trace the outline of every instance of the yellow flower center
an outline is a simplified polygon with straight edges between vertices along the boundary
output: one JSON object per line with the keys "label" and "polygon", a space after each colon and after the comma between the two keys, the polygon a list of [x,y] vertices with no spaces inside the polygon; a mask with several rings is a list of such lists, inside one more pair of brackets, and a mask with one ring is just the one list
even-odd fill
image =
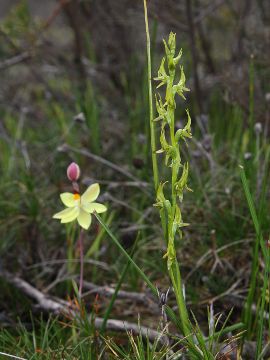
{"label": "yellow flower center", "polygon": [[73,196],[74,200],[79,200],[80,199],[80,195],[77,193],[76,192]]}

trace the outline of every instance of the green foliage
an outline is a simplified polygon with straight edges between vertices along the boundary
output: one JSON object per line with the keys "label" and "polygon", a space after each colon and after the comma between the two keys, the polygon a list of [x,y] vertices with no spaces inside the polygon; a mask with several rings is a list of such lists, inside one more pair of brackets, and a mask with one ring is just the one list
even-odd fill
{"label": "green foliage", "polygon": [[83,326],[78,327],[75,323],[72,325],[76,331],[80,332],[80,336],[76,336],[75,338],[70,324],[66,323],[66,325],[57,318],[46,320],[42,319],[39,321],[32,320],[31,329],[27,329],[23,324],[19,325],[15,333],[7,330],[0,331],[0,352],[1,358],[5,359],[16,356],[22,359],[41,359],[39,360],[63,359],[63,357],[68,360],[78,359],[89,360],[98,358],[97,351],[104,351],[97,345],[95,335],[95,329],[91,324],[88,328],[86,336],[81,330]]}
{"label": "green foliage", "polygon": [[28,5],[27,0],[20,0],[17,5],[12,8],[9,14],[1,24],[1,29],[5,34],[9,36],[13,43],[13,46],[19,46],[22,39],[23,41],[23,34],[30,33],[34,34],[32,25],[33,25],[32,19],[30,15],[30,11]]}
{"label": "green foliage", "polygon": [[160,346],[158,337],[154,340],[150,341],[149,337],[143,338],[142,333],[138,336],[131,335],[133,333],[128,333],[129,344],[129,348],[127,349],[122,348],[113,342],[109,340],[105,340],[107,347],[111,350],[113,359],[138,360],[172,360],[176,358],[181,355],[182,351],[177,351],[176,353],[166,345]]}

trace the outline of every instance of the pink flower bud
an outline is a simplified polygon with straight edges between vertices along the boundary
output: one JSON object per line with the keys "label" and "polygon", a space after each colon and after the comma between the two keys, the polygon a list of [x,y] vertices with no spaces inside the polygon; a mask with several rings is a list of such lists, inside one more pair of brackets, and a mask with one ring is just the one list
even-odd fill
{"label": "pink flower bud", "polygon": [[67,171],[67,176],[69,180],[73,182],[78,180],[80,176],[80,169],[78,165],[74,162],[73,162],[68,166]]}

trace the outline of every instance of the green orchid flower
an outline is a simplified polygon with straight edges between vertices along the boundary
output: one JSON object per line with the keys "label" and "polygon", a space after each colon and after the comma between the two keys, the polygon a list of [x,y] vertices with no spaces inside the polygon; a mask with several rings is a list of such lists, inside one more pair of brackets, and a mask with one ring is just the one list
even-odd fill
{"label": "green orchid flower", "polygon": [[52,217],[55,219],[60,219],[62,223],[68,223],[73,221],[77,219],[78,222],[81,227],[86,230],[90,227],[92,218],[91,216],[94,212],[99,213],[104,213],[107,209],[105,205],[95,202],[100,192],[100,188],[98,182],[89,186],[87,190],[81,195],[77,192],[73,193],[66,192],[61,194],[60,197],[63,203],[67,208],[57,213]]}

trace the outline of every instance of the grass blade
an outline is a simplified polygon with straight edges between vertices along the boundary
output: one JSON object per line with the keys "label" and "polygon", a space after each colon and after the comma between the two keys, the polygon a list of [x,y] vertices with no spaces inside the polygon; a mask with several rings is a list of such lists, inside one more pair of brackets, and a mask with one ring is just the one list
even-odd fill
{"label": "grass blade", "polygon": [[95,214],[96,218],[105,230],[112,240],[122,253],[133,266],[138,272],[147,284],[155,296],[157,296],[157,292],[156,288],[147,276],[134,261],[131,257],[122,246],[118,240],[112,233],[105,223],[103,221],[100,216],[96,213]]}
{"label": "grass blade", "polygon": [[[256,285],[257,277],[259,266],[259,251],[260,247],[267,265],[268,256],[267,252],[263,237],[261,232],[259,220],[256,211],[254,203],[248,184],[244,168],[240,165],[240,173],[244,191],[245,195],[249,208],[251,216],[254,226],[256,234],[256,241],[254,245],[253,257],[252,262],[252,269],[251,274],[250,285],[243,316],[243,320],[247,328],[247,336],[250,337],[252,330],[252,313],[251,309],[252,305],[255,300]],[[263,319],[260,319],[259,322],[263,323]],[[257,336],[260,337],[260,330]],[[262,304],[264,309],[263,302]]]}
{"label": "grass blade", "polygon": [[[112,297],[110,301],[109,305],[104,315],[104,319],[101,328],[101,333],[105,333],[104,332],[106,328],[107,321],[109,317],[111,312],[118,293],[124,280],[130,265],[130,260],[128,260],[128,261],[122,272],[119,280],[116,287]],[[140,233],[138,233],[133,247],[131,253],[131,259],[133,256],[135,251],[139,236]]]}

